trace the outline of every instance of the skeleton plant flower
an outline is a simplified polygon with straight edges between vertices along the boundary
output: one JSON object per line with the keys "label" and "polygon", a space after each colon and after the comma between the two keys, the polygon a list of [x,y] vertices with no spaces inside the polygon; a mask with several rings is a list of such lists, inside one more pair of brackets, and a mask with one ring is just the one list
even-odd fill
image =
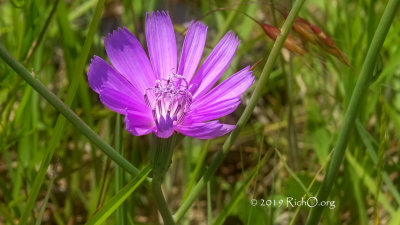
{"label": "skeleton plant flower", "polygon": [[201,65],[199,65],[203,52],[206,39],[207,27],[199,22],[192,22],[189,27],[183,45],[178,66],[177,48],[173,26],[167,11],[146,14],[145,26],[148,56],[135,36],[125,28],[116,30],[104,38],[106,51],[112,66],[99,57],[94,56],[89,67],[88,78],[91,88],[98,93],[103,104],[110,109],[125,116],[126,129],[132,134],[138,136],[145,135],[154,132],[158,138],[168,138],[176,131],[184,135],[200,139],[210,139],[224,135],[234,129],[234,125],[220,123],[217,119],[233,112],[240,103],[240,96],[255,82],[249,67],[244,68],[216,86],[215,85],[230,64],[238,47],[239,41],[233,32],[229,31],[219,42]]}

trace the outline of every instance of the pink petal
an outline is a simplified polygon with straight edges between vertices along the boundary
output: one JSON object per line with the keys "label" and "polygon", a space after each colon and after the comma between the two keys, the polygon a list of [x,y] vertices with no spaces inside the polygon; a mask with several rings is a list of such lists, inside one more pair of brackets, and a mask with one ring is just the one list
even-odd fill
{"label": "pink petal", "polygon": [[194,99],[198,98],[208,92],[211,87],[215,84],[226,70],[230,64],[234,56],[239,43],[238,39],[232,31],[229,31],[214,48],[192,80],[191,84],[193,84],[193,90],[191,90]]}
{"label": "pink petal", "polygon": [[210,105],[205,105],[189,112],[185,117],[183,123],[202,122],[213,120],[220,118],[234,112],[240,103],[240,99],[235,98],[235,99],[228,100],[220,102]]}
{"label": "pink petal", "polygon": [[143,96],[147,88],[154,86],[155,76],[151,68],[150,63],[146,54],[140,43],[133,34],[129,32],[126,28],[122,29],[119,28],[118,30],[113,32],[113,34],[109,34],[108,40],[104,37],[105,46],[108,56],[112,64],[120,74],[122,74]]}
{"label": "pink petal", "polygon": [[240,103],[240,97],[254,82],[254,78],[252,75],[252,71],[249,71],[249,67],[247,67],[239,71],[221,83],[206,94],[199,98],[194,101],[191,105],[191,111],[185,116],[185,121],[202,122],[220,118],[229,114],[233,112],[237,107]]}
{"label": "pink petal", "polygon": [[201,59],[204,48],[205,42],[206,42],[207,28],[205,25],[199,22],[195,22],[195,24],[193,20],[188,29],[184,42],[181,55],[178,72],[179,75],[183,75],[186,80],[189,81],[191,80],[196,70]]}
{"label": "pink petal", "polygon": [[122,92],[116,89],[106,87],[102,89],[102,90],[99,94],[101,102],[108,108],[112,110],[121,114],[124,114],[126,110],[133,110],[141,112],[147,114],[149,118],[152,118],[150,108],[143,104],[137,102],[136,99],[129,96],[129,92]]}
{"label": "pink petal", "polygon": [[88,76],[89,83],[92,89],[99,94],[102,101],[108,108],[119,113],[124,113],[126,109],[133,109],[142,111],[146,111],[147,108],[144,101],[143,96],[140,92],[136,89],[120,74],[116,71],[102,59],[100,57],[94,56],[89,67]]}
{"label": "pink petal", "polygon": [[199,107],[203,107],[209,104],[213,104],[219,102],[231,99],[238,98],[254,83],[254,78],[252,75],[252,71],[249,70],[249,65],[243,69],[237,72],[225,80],[210,91],[205,95],[199,98],[195,99],[191,105],[191,108],[195,109]]}
{"label": "pink petal", "polygon": [[212,122],[202,123],[195,123],[188,125],[180,125],[176,127],[176,130],[184,135],[200,139],[210,139],[222,136],[233,130],[235,127],[235,125],[223,124],[222,124],[217,121],[210,121]]}
{"label": "pink petal", "polygon": [[176,41],[173,26],[168,12],[161,11],[161,14],[158,10],[157,13],[152,12],[151,17],[148,13],[146,14],[145,27],[147,44],[150,58],[152,65],[153,70],[157,78],[162,79],[162,78],[166,79],[170,73],[176,73],[177,63],[177,52]]}
{"label": "pink petal", "polygon": [[130,110],[126,110],[128,111],[125,111],[126,116],[125,118],[126,130],[132,134],[136,136],[140,136],[145,135],[151,133],[155,124],[151,116],[149,117],[147,113],[143,113],[135,111]]}

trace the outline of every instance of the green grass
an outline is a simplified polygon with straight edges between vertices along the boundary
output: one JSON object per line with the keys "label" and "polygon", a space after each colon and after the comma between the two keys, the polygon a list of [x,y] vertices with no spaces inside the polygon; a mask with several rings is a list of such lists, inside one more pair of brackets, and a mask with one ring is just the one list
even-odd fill
{"label": "green grass", "polygon": [[[133,137],[124,128],[123,117],[102,106],[97,95],[88,86],[86,74],[90,59],[95,54],[107,60],[102,37],[118,27],[125,26],[132,31],[145,47],[144,23],[145,13],[155,10],[169,10],[175,28],[179,46],[183,39],[182,33],[191,20],[200,20],[209,26],[204,57],[228,30],[233,30],[241,41],[236,56],[223,79],[245,66],[261,61],[254,69],[256,82],[243,97],[243,104],[233,113],[221,120],[227,123],[240,125],[233,133],[213,140],[205,141],[184,137],[175,148],[171,166],[162,187],[168,208],[180,224],[304,224],[319,221],[323,224],[399,224],[400,200],[399,166],[400,122],[400,26],[399,13],[393,3],[393,22],[386,16],[386,24],[377,28],[389,0],[333,1],[307,0],[299,10],[299,15],[326,32],[349,60],[351,67],[347,66],[321,46],[307,43],[308,53],[303,56],[292,54],[273,42],[254,21],[243,15],[239,10],[262,22],[282,27],[284,20],[278,11],[288,11],[293,7],[284,1],[207,1],[155,1],[125,0],[119,1],[13,0],[0,3],[0,224],[162,224],[157,207],[161,191],[154,198],[150,184],[152,175],[147,168],[150,163],[151,136]],[[313,196],[335,202],[335,208],[283,207],[251,206],[250,199],[285,200],[289,197],[298,198]],[[374,41],[374,36],[390,26],[386,38],[381,35],[382,47]],[[372,56],[367,54],[370,45],[375,49]],[[356,83],[363,79],[362,88]],[[291,35],[300,36],[291,30]]]}

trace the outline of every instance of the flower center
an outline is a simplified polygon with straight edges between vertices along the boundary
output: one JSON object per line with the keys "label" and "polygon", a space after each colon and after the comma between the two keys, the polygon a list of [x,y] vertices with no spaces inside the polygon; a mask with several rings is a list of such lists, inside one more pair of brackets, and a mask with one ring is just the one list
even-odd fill
{"label": "flower center", "polygon": [[[174,122],[179,123],[183,120],[186,114],[190,110],[190,106],[192,102],[192,96],[189,90],[189,87],[187,82],[183,76],[176,74],[170,74],[168,79],[155,80],[155,88],[149,88],[146,90],[145,97],[146,104],[151,108],[152,108],[153,118],[157,126],[161,119],[163,121],[171,120]],[[153,92],[155,97],[153,104],[150,103],[148,96],[149,91]]]}

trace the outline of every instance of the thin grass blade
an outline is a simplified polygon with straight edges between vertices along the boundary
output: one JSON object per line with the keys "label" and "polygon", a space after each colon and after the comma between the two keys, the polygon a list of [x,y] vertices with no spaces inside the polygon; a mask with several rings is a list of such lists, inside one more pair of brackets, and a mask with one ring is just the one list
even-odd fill
{"label": "thin grass blade", "polygon": [[150,172],[151,170],[150,166],[147,166],[134,178],[122,189],[113,197],[99,210],[87,221],[86,225],[97,225],[102,223],[121,205],[132,193],[145,179]]}

